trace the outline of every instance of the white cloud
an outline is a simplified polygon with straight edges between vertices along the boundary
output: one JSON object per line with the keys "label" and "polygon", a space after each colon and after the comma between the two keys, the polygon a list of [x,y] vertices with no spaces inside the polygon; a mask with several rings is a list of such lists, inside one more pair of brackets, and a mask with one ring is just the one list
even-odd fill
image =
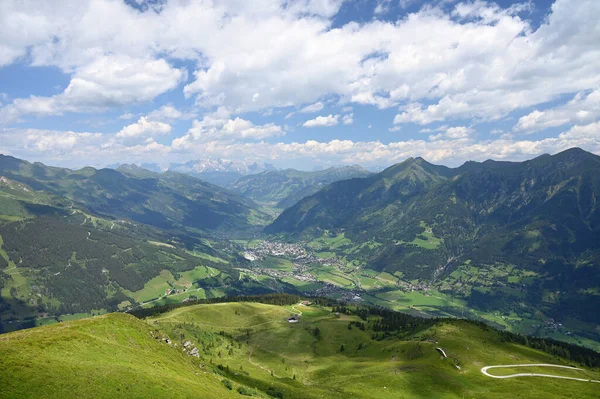
{"label": "white cloud", "polygon": [[175,120],[181,118],[183,115],[183,113],[171,105],[165,105],[151,112],[147,115],[148,119],[153,120]]}
{"label": "white cloud", "polygon": [[165,60],[143,59],[136,59],[125,56],[105,56],[76,70],[68,86],[62,93],[49,97],[34,96],[16,99],[11,103],[0,109],[0,121],[8,122],[19,119],[23,115],[31,114],[39,116],[54,115],[60,115],[66,112],[87,112],[102,111],[114,107],[150,100],[163,93],[176,87],[184,76],[185,71],[171,67]]}
{"label": "white cloud", "polygon": [[238,117],[231,119],[231,113],[225,108],[221,107],[216,112],[205,115],[202,120],[194,120],[193,125],[184,136],[177,138],[173,141],[173,147],[181,149],[184,148],[194,147],[198,142],[202,143],[214,140],[222,140],[227,141],[236,140],[261,140],[273,137],[281,136],[286,133],[280,126],[270,123],[263,125],[255,125],[250,121]]}
{"label": "white cloud", "polygon": [[162,122],[152,121],[145,117],[141,117],[137,122],[126,126],[116,134],[116,137],[120,139],[124,139],[143,138],[169,134],[171,131],[171,125]]}
{"label": "white cloud", "polygon": [[[528,11],[529,3],[504,9],[491,2],[476,1],[459,3],[450,12],[428,5],[398,21],[372,21],[360,24],[351,23],[331,29],[332,18],[340,8],[342,1],[251,2],[194,2],[172,1],[161,4],[159,13],[150,8],[142,13],[121,1],[97,0],[67,0],[59,2],[0,2],[0,65],[6,65],[26,56],[34,65],[58,67],[75,77],[87,65],[97,65],[103,58],[160,59],[186,59],[198,63],[193,79],[183,91],[204,106],[228,106],[234,113],[311,103],[331,94],[337,95],[342,103],[372,104],[380,108],[413,104],[401,110],[397,122],[427,123],[458,118],[497,119],[514,110],[550,101],[562,95],[592,89],[600,84],[598,69],[600,54],[596,45],[600,40],[596,17],[600,12],[598,0],[557,0],[544,23],[535,32],[521,14]],[[101,87],[78,89],[98,93],[99,101],[79,107],[72,101],[32,97],[27,104],[20,104],[21,111],[66,112],[73,109],[97,109],[108,103],[126,103],[153,96],[137,87],[118,101]],[[144,85],[149,91],[163,92],[185,77],[171,76],[172,67],[168,75]],[[137,65],[140,74],[147,70],[154,77],[154,66]],[[412,0],[402,0],[400,6],[412,5]],[[88,77],[85,82],[96,83]]]}
{"label": "white cloud", "polygon": [[324,108],[324,104],[321,102],[316,102],[316,103],[306,106],[299,111],[299,112],[304,113],[315,113],[320,111]]}
{"label": "white cloud", "polygon": [[[52,164],[58,162],[85,165],[91,162],[101,163],[154,161],[158,158],[171,161],[212,157],[261,161],[289,164],[294,162],[305,165],[342,164],[360,164],[367,166],[397,163],[409,157],[421,156],[431,162],[456,166],[468,160],[482,161],[490,158],[500,160],[524,160],[546,153],[554,153],[573,147],[580,147],[591,152],[600,153],[600,121],[586,125],[577,125],[554,137],[534,141],[528,140],[515,140],[511,137],[503,136],[497,139],[476,141],[472,133],[458,145],[456,140],[442,139],[434,141],[420,140],[405,140],[385,144],[377,141],[332,140],[326,143],[312,140],[291,143],[245,142],[222,140],[204,136],[198,139],[192,136],[198,132],[191,132],[167,146],[152,141],[142,144],[131,144],[114,140],[114,136],[109,134],[67,132],[27,129],[0,129],[0,152],[33,160],[38,160]],[[448,128],[446,133],[462,131],[458,128]]]}
{"label": "white cloud", "polygon": [[192,119],[198,116],[196,112],[192,111],[182,111],[169,104],[163,106],[148,113],[147,117],[149,120],[166,121],[183,120],[187,120]]}
{"label": "white cloud", "polygon": [[[0,123],[10,123],[28,116],[60,115],[69,112],[101,112],[107,109],[152,100],[184,83],[183,94],[200,107],[229,109],[227,115],[213,114],[195,122],[191,131],[178,139],[216,149],[239,140],[260,140],[281,135],[286,131],[273,123],[255,125],[241,112],[287,109],[315,106],[326,98],[335,98],[342,111],[337,115],[321,116],[305,123],[327,126],[341,122],[352,112],[351,104],[369,104],[379,108],[399,108],[394,124],[413,123],[424,125],[436,122],[471,125],[481,120],[497,120],[519,109],[536,109],[517,123],[514,132],[530,132],[563,125],[576,125],[570,135],[598,121],[597,93],[600,86],[600,32],[597,19],[600,3],[596,0],[557,0],[539,28],[534,29],[527,20],[528,3],[503,9],[492,2],[465,1],[453,6],[428,5],[396,21],[375,20],[333,27],[333,16],[339,11],[342,1],[310,0],[287,2],[168,1],[161,5],[159,13],[151,8],[142,12],[118,0],[68,0],[56,2],[0,1],[0,67],[20,60],[24,64],[55,67],[71,77],[67,88],[55,95],[18,98],[0,107]],[[558,147],[550,141],[515,141],[505,134],[488,143],[474,142],[472,136],[464,137],[466,155],[474,148],[491,152],[484,157],[505,154],[495,146],[506,142],[509,154]],[[164,122],[194,117],[188,112],[167,106],[146,115],[146,121]],[[452,152],[443,143],[453,141],[448,131],[435,129],[441,138],[420,147],[443,160],[441,153]],[[545,109],[539,105],[576,95],[568,104]],[[190,82],[184,69],[173,67],[182,63],[196,65]],[[258,148],[259,143],[242,142],[237,150]],[[401,7],[417,4],[411,0],[400,0]],[[546,139],[566,143],[568,136]],[[588,136],[587,148],[596,148]]]}
{"label": "white cloud", "polygon": [[396,132],[401,130],[402,128],[399,126],[393,126],[395,127],[388,128],[388,131],[392,132]]}
{"label": "white cloud", "polygon": [[[310,140],[303,143],[230,143],[219,141],[200,143],[196,146],[178,150],[191,150],[189,157],[193,158],[195,153],[220,157],[236,158],[243,154],[245,158],[259,161],[270,160],[277,163],[298,160],[311,165],[320,164],[360,164],[366,166],[397,163],[409,157],[423,156],[427,161],[456,166],[468,160],[483,161],[490,158],[500,160],[526,160],[545,153],[555,153],[576,146],[600,154],[600,122],[590,125],[574,127],[555,138],[548,138],[536,141],[522,141],[504,137],[493,140],[475,141],[471,131],[468,137],[460,139],[462,144],[457,145],[457,140],[446,138],[434,141],[420,140],[410,140],[393,142],[386,144],[376,141],[333,140],[328,142],[321,142]],[[449,128],[451,134],[464,130]],[[177,153],[182,156],[186,153]]]}
{"label": "white cloud", "polygon": [[435,131],[444,131],[436,135],[429,136],[429,141],[435,141],[444,139],[449,140],[456,140],[467,139],[471,137],[475,133],[474,129],[463,126],[452,127],[448,128],[444,126],[443,127],[435,129]]}
{"label": "white cloud", "polygon": [[318,116],[314,119],[306,121],[303,126],[308,128],[319,127],[329,127],[334,126],[338,124],[339,115],[334,115],[330,114],[326,116]]}
{"label": "white cloud", "polygon": [[400,7],[404,9],[418,2],[420,0],[399,0],[399,3]]}
{"label": "white cloud", "polygon": [[585,124],[600,119],[600,89],[596,89],[588,94],[584,93],[578,93],[572,100],[565,104],[549,109],[542,111],[535,110],[519,119],[518,123],[515,125],[514,130],[518,132],[524,131],[530,133],[548,128],[560,126],[568,123]]}
{"label": "white cloud", "polygon": [[354,120],[353,116],[355,115],[352,113],[345,115],[342,118],[342,123],[345,125],[349,125],[353,124]]}

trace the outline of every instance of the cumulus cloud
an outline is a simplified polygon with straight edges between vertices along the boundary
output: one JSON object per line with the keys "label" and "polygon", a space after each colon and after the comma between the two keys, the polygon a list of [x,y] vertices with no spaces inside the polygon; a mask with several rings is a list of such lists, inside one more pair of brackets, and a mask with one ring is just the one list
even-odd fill
{"label": "cumulus cloud", "polygon": [[542,111],[536,110],[520,118],[514,129],[517,132],[526,132],[531,133],[548,128],[564,125],[568,123],[581,124],[585,124],[600,119],[600,88],[588,93],[578,93],[572,100],[565,104]]}
{"label": "cumulus cloud", "polygon": [[[448,3],[443,7],[429,4],[396,21],[376,20],[334,26],[334,17],[340,9],[342,0],[310,0],[270,2],[170,1],[141,11],[120,0],[67,0],[58,2],[0,1],[0,67],[18,62],[29,65],[57,68],[70,77],[67,88],[52,96],[33,95],[4,101],[0,108],[0,123],[9,124],[31,116],[61,115],[70,112],[98,112],[153,100],[174,88],[207,113],[202,119],[169,104],[145,115],[146,123],[196,118],[190,131],[173,142],[178,151],[200,144],[211,151],[260,151],[280,156],[285,151],[305,148],[299,145],[248,142],[282,136],[286,131],[274,123],[253,123],[245,112],[277,113],[279,108],[316,111],[324,98],[335,98],[342,111],[335,115],[321,116],[305,122],[305,126],[332,126],[353,118],[351,106],[358,104],[397,110],[393,121],[396,127],[410,123],[428,125],[434,122],[473,125],[480,121],[500,120],[518,109],[533,110],[516,123],[514,133],[527,133],[565,125],[563,135],[536,141],[516,141],[506,134],[489,141],[474,141],[474,132],[436,130],[436,140],[367,145],[344,141],[326,146],[305,142],[306,147],[327,148],[326,154],[337,154],[332,148],[355,148],[356,161],[373,153],[400,157],[411,151],[398,149],[408,145],[440,159],[459,159],[455,151],[501,158],[556,150],[565,143],[580,143],[590,149],[597,149],[597,141],[587,129],[597,123],[600,56],[597,16],[600,12],[598,0],[557,0],[538,29],[527,21],[530,3],[506,7],[479,0]],[[147,150],[172,151],[170,146],[159,147],[145,135],[141,145]],[[545,109],[542,105],[568,96],[575,96],[569,103]],[[66,135],[63,143],[84,143],[84,136]],[[173,66],[185,63],[194,69],[190,80],[185,69]],[[417,5],[414,0],[401,0],[400,7]],[[132,144],[107,141],[115,149]],[[380,1],[382,13],[387,1]],[[506,143],[506,152],[497,147]]]}
{"label": "cumulus cloud", "polygon": [[376,16],[377,15],[388,13],[391,0],[378,0],[373,12]]}
{"label": "cumulus cloud", "polygon": [[[387,143],[371,141],[335,140],[323,142],[313,140],[287,143],[280,142],[220,140],[208,137],[197,131],[191,132],[179,139],[174,140],[171,146],[164,145],[151,141],[141,144],[116,141],[111,134],[67,132],[29,129],[0,129],[0,152],[51,163],[61,161],[82,165],[87,164],[104,165],[115,162],[152,161],[159,158],[173,161],[203,157],[216,157],[262,161],[296,161],[302,164],[320,165],[327,164],[359,164],[371,166],[400,162],[409,157],[421,156],[431,162],[457,166],[468,160],[482,161],[489,158],[501,160],[524,160],[546,153],[554,153],[573,147],[580,147],[596,153],[600,152],[600,121],[585,125],[576,125],[557,136],[538,140],[516,140],[506,135],[492,140],[476,140],[471,132],[458,146],[455,140],[448,138],[432,141],[412,139]],[[459,134],[465,129],[447,128],[446,134]],[[197,133],[203,135],[199,140],[192,136]]]}
{"label": "cumulus cloud", "polygon": [[120,115],[118,119],[123,120],[128,120],[133,119],[137,116],[134,114],[128,112],[121,115]]}
{"label": "cumulus cloud", "polygon": [[[600,152],[600,122],[583,126],[576,126],[564,132],[557,137],[541,139],[536,141],[516,140],[506,137],[489,140],[476,141],[472,131],[468,131],[468,137],[460,138],[462,144],[458,146],[456,140],[449,137],[434,141],[420,140],[409,140],[386,143],[375,141],[332,140],[327,142],[309,140],[305,142],[279,143],[240,143],[217,141],[199,143],[197,147],[179,148],[178,157],[187,153],[180,150],[190,150],[195,154],[199,153],[218,157],[235,158],[242,154],[251,154],[249,158],[257,161],[271,160],[275,162],[283,160],[287,162],[297,160],[306,161],[312,164],[359,164],[371,166],[400,162],[409,157],[421,156],[431,162],[457,166],[468,160],[483,161],[490,158],[501,160],[526,160],[545,153],[555,153],[573,147],[580,147],[596,153]],[[464,129],[459,128],[449,128],[443,133],[463,135]]]}
{"label": "cumulus cloud", "polygon": [[345,115],[342,118],[342,123],[345,125],[349,125],[353,124],[354,120],[354,114],[352,113]]}
{"label": "cumulus cloud", "polygon": [[0,129],[0,152],[31,160],[41,161],[50,164],[60,163],[64,165],[80,167],[89,165],[102,166],[118,162],[135,162],[140,159],[150,160],[165,156],[171,151],[170,147],[150,141],[140,144],[114,139],[116,135],[90,132],[80,132],[37,129]]}
{"label": "cumulus cloud", "polygon": [[198,144],[214,140],[218,140],[231,141],[232,139],[243,140],[260,140],[272,137],[281,136],[285,134],[284,130],[279,126],[273,123],[261,125],[256,125],[249,121],[239,117],[231,118],[231,113],[226,108],[219,108],[216,112],[207,114],[200,120],[194,120],[193,125],[184,136],[177,138],[173,141],[173,147],[180,149],[185,148],[192,148]]}
{"label": "cumulus cloud", "polygon": [[453,127],[448,128],[444,127],[436,129],[436,131],[444,131],[436,135],[429,136],[429,140],[434,141],[443,139],[454,140],[466,139],[471,137],[471,135],[475,132],[474,129],[463,126],[459,126]]}
{"label": "cumulus cloud", "polygon": [[[185,86],[184,93],[203,106],[227,106],[235,112],[240,112],[313,103],[324,96],[335,93],[342,101],[376,105],[379,109],[403,105],[396,123],[414,122],[424,124],[435,121],[466,117],[496,119],[514,110],[550,101],[562,95],[597,87],[600,81],[597,71],[600,55],[595,44],[600,41],[596,17],[600,12],[600,3],[595,0],[556,0],[546,21],[534,31],[526,19],[531,3],[519,4],[506,8],[484,1],[461,2],[450,8],[427,6],[398,21],[375,20],[361,24],[351,23],[331,29],[332,18],[340,9],[342,0],[306,0],[291,2],[262,2],[250,5],[244,2],[168,2],[161,4],[159,13],[149,6],[142,13],[124,2],[103,0],[68,0],[56,3],[3,2],[0,6],[0,65],[6,65],[28,55],[34,65],[54,65],[71,74],[110,55],[138,59],[152,57],[193,60],[197,65],[193,80]],[[34,108],[50,110],[69,109],[38,98]],[[138,69],[152,71],[152,65],[138,65]],[[383,11],[387,2],[381,0],[377,11]],[[401,7],[414,3],[402,0]],[[146,84],[150,89],[158,84]]]}
{"label": "cumulus cloud", "polygon": [[177,87],[186,71],[172,67],[163,59],[138,59],[125,56],[105,56],[76,70],[67,88],[61,93],[50,97],[34,96],[16,99],[11,103],[0,109],[0,121],[8,122],[19,119],[22,115],[31,114],[39,116],[54,115],[60,115],[66,112],[86,112],[103,111],[113,107],[150,100],[163,93]]}
{"label": "cumulus cloud", "polygon": [[162,122],[152,121],[145,117],[141,117],[137,122],[126,126],[115,135],[119,139],[127,139],[140,138],[153,137],[168,134],[171,132],[171,125]]}
{"label": "cumulus cloud", "polygon": [[319,127],[329,127],[334,126],[338,124],[339,115],[334,115],[330,114],[326,116],[318,116],[314,119],[304,122],[303,126],[308,128]]}

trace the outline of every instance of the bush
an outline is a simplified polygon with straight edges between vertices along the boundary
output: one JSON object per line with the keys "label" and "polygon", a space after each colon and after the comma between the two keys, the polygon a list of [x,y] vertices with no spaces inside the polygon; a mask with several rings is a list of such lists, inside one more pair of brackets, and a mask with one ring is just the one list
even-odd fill
{"label": "bush", "polygon": [[239,386],[237,390],[238,393],[245,396],[252,396],[252,391],[248,388],[244,386]]}
{"label": "bush", "polygon": [[223,379],[222,382],[224,386],[230,390],[234,389],[233,388],[233,385],[231,381],[227,379]]}
{"label": "bush", "polygon": [[277,389],[273,387],[269,387],[266,391],[266,393],[270,396],[281,399],[283,399],[284,396],[282,392],[278,391]]}

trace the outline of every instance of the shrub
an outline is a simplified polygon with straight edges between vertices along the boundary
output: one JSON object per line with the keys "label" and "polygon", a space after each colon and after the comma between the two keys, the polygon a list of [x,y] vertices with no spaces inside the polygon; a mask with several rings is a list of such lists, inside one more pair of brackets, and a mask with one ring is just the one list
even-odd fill
{"label": "shrub", "polygon": [[248,388],[244,386],[239,386],[237,390],[238,393],[245,396],[252,396],[252,391]]}
{"label": "shrub", "polygon": [[277,389],[273,387],[269,387],[266,391],[266,393],[270,396],[281,399],[283,399],[284,396],[282,392],[278,391]]}

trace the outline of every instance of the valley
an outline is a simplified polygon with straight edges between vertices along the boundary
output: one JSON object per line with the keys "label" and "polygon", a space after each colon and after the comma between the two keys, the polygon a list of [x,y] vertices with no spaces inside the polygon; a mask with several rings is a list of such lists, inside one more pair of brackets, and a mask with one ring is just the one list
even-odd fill
{"label": "valley", "polygon": [[288,399],[600,399],[600,22],[600,0],[67,0],[0,0],[0,399],[243,398]]}
{"label": "valley", "polygon": [[[242,196],[176,172],[156,173],[133,166],[120,167],[118,171],[86,169],[78,171],[49,167],[8,157],[0,158],[3,177],[0,183],[0,252],[1,286],[0,326],[6,331],[120,311],[230,296],[278,292],[335,298],[349,303],[375,305],[426,317],[455,317],[476,320],[513,332],[552,338],[600,350],[600,334],[593,309],[598,296],[597,244],[594,240],[595,207],[581,215],[583,203],[561,216],[544,211],[554,200],[569,203],[580,189],[563,182],[549,194],[543,190],[566,173],[587,181],[599,164],[597,156],[575,149],[553,156],[545,156],[523,163],[470,163],[456,169],[433,165],[421,159],[411,159],[373,175],[335,182],[305,197],[275,218],[277,208],[265,208]],[[272,171],[240,178],[256,198],[282,197],[287,183],[277,183],[282,175]],[[471,198],[470,183],[479,179],[502,188],[489,188],[490,198]],[[544,187],[523,194],[521,180],[546,172]],[[348,173],[364,173],[363,169],[330,170],[325,173],[302,176],[344,176]],[[576,244],[569,253],[561,249],[564,231],[569,231]],[[512,197],[495,197],[496,190],[518,190]],[[104,193],[92,199],[86,189]],[[551,168],[562,168],[561,176],[554,177]],[[519,205],[518,195],[525,197],[528,205]],[[273,176],[280,176],[270,185],[264,183]],[[514,218],[510,225],[503,224],[504,218]],[[579,220],[571,218],[573,212],[580,212]],[[595,191],[584,195],[595,198]]]}
{"label": "valley", "polygon": [[[532,278],[516,268],[499,265],[487,272],[470,266],[468,262],[450,273],[450,277],[440,281],[407,280],[398,275],[373,270],[336,256],[334,250],[349,246],[350,242],[342,237],[330,238],[321,237],[303,245],[267,242],[255,240],[245,243],[248,249],[244,254],[253,260],[249,269],[239,269],[242,273],[250,275],[259,282],[287,290],[283,283],[292,285],[297,291],[305,295],[328,296],[353,303],[375,305],[426,317],[457,317],[483,321],[499,328],[523,334],[547,337],[599,349],[598,337],[589,334],[595,327],[567,318],[556,320],[538,311],[516,309],[509,311],[483,311],[469,306],[469,300],[464,295],[464,285],[484,290],[500,277],[505,282],[507,288],[520,289],[521,279]],[[351,253],[355,249],[346,249]]]}

